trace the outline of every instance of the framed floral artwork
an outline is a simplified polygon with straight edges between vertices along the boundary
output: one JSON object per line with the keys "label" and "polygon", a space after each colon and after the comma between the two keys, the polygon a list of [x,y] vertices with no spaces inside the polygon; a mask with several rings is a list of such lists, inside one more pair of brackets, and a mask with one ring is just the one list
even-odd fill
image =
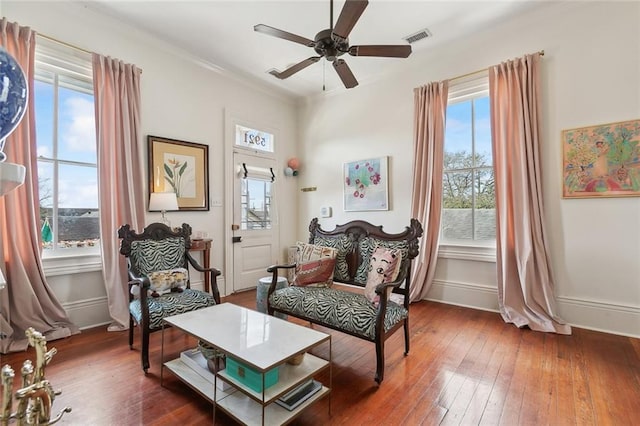
{"label": "framed floral artwork", "polygon": [[640,196],[640,120],[629,121],[605,124],[566,130],[562,131],[563,161],[563,198],[574,198],[613,197]]}
{"label": "framed floral artwork", "polygon": [[175,192],[178,199],[179,210],[204,211],[209,211],[208,145],[194,143],[148,135],[147,139],[148,147],[149,192]]}
{"label": "framed floral artwork", "polygon": [[344,163],[343,189],[344,205],[344,211],[364,211],[385,210],[389,210],[388,197],[388,157],[381,157]]}

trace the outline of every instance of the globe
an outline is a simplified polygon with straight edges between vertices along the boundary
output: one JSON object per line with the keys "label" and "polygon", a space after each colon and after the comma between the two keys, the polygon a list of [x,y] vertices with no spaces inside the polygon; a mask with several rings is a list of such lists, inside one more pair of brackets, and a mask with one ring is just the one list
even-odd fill
{"label": "globe", "polygon": [[15,130],[25,113],[28,99],[27,84],[25,76],[20,66],[17,62],[4,48],[0,46],[0,162],[5,160],[6,156],[3,152],[5,141],[8,135]]}

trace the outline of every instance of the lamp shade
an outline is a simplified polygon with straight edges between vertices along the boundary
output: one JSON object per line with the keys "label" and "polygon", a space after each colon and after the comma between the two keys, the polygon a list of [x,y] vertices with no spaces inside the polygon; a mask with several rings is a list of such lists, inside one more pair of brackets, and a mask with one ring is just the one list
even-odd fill
{"label": "lamp shade", "polygon": [[179,210],[179,208],[176,193],[172,192],[160,192],[158,193],[151,193],[149,203],[149,211],[175,211]]}

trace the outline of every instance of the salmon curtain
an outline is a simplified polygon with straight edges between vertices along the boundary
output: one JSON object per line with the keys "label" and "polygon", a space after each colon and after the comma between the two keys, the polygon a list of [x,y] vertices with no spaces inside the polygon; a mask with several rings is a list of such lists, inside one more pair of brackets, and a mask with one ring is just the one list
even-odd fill
{"label": "salmon curtain", "polygon": [[414,89],[414,150],[413,185],[411,211],[412,217],[418,219],[423,225],[425,232],[420,241],[419,253],[413,263],[412,282],[410,290],[410,301],[417,301],[425,298],[433,281],[438,253],[438,244],[442,204],[442,185],[444,161],[444,144],[446,111],[448,98],[448,81],[436,82]]}
{"label": "salmon curtain", "polygon": [[566,334],[571,334],[571,328],[558,317],[555,305],[554,286],[544,223],[540,159],[540,54],[536,53],[491,67],[489,71],[491,118],[495,180],[497,227],[496,231],[499,308],[504,320],[519,327],[527,326],[533,330]]}
{"label": "salmon curtain", "polygon": [[0,267],[8,285],[0,291],[0,353],[24,350],[29,346],[24,331],[31,326],[50,340],[66,337],[80,332],[78,328],[71,323],[64,309],[47,283],[41,259],[38,182],[35,128],[34,87],[35,31],[1,19],[0,26],[2,46],[15,58],[25,73],[28,86],[28,105],[21,123],[6,140],[5,151],[10,162],[26,166],[26,175],[24,184],[0,198]]}
{"label": "salmon curtain", "polygon": [[145,159],[143,153],[140,117],[140,69],[133,65],[94,53],[93,58],[93,74],[98,161],[98,176],[101,244],[103,275],[107,292],[109,313],[113,321],[107,329],[111,331],[126,330],[129,325],[127,271],[125,259],[119,253],[119,242],[116,231],[124,224],[130,224],[132,228],[141,231],[144,227],[144,217],[145,201],[143,184]]}

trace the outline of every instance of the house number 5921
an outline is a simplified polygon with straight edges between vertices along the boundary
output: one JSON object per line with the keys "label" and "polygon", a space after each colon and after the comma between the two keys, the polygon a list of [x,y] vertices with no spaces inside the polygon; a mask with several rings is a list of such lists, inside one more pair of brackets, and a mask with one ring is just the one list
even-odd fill
{"label": "house number 5921", "polygon": [[247,132],[244,136],[244,140],[245,144],[249,145],[253,145],[265,147],[266,145],[266,139],[258,134],[255,134]]}

